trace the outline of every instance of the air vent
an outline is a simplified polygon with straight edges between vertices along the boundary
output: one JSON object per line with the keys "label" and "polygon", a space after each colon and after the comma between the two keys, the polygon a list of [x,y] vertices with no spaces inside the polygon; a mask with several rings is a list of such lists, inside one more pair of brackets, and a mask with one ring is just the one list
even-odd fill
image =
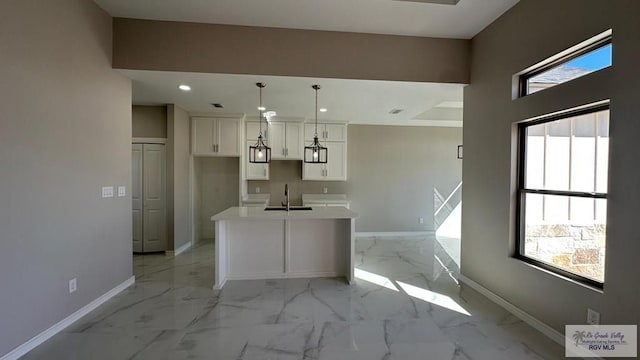
{"label": "air vent", "polygon": [[452,5],[457,5],[460,0],[393,0],[395,1],[414,2],[430,4]]}
{"label": "air vent", "polygon": [[393,114],[394,115],[398,114],[404,110],[402,109],[393,109],[389,111],[389,114]]}
{"label": "air vent", "polygon": [[216,108],[224,108],[224,106],[220,103],[211,103],[212,106]]}

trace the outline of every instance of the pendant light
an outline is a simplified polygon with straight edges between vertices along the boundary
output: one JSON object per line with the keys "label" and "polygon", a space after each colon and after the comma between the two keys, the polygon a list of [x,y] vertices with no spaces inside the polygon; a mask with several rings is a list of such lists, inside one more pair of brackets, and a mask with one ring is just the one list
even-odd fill
{"label": "pendant light", "polygon": [[313,142],[309,146],[305,146],[304,151],[304,163],[313,163],[320,164],[327,163],[327,159],[328,151],[327,147],[321,145],[318,139],[317,125],[318,109],[318,91],[321,87],[318,85],[313,85],[312,87],[315,91],[315,130]]}
{"label": "pendant light", "polygon": [[259,82],[255,84],[259,89],[259,108],[258,106],[259,114],[259,135],[256,143],[249,147],[249,163],[269,163],[271,159],[271,148],[266,145],[263,140],[262,131],[262,124],[263,112],[265,109],[262,104],[262,89],[267,85]]}

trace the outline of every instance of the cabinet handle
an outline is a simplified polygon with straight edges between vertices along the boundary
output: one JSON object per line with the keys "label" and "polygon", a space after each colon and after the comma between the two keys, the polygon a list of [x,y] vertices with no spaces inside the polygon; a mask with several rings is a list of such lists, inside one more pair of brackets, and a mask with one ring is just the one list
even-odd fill
{"label": "cabinet handle", "polygon": [[286,148],[285,151],[285,155],[288,156],[288,148]]}
{"label": "cabinet handle", "polygon": [[263,174],[265,175],[262,175],[266,177],[267,176],[267,172],[266,168],[263,169]]}

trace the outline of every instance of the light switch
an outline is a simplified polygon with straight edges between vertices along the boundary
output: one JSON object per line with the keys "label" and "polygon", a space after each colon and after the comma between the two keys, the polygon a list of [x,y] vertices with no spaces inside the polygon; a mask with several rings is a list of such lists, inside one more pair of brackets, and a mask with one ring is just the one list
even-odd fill
{"label": "light switch", "polygon": [[126,186],[118,186],[118,197],[125,197],[126,195]]}
{"label": "light switch", "polygon": [[114,196],[114,187],[112,186],[105,186],[107,187],[102,187],[102,198],[109,198]]}

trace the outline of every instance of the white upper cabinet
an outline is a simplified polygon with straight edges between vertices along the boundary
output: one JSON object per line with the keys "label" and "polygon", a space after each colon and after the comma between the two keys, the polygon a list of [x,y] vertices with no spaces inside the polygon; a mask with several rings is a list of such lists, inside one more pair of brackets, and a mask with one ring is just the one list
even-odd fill
{"label": "white upper cabinet", "polygon": [[[338,181],[347,181],[347,125],[334,123],[318,123],[317,128],[317,132],[321,145],[326,146],[328,150],[327,164],[313,164],[303,163],[303,180]],[[312,141],[315,133],[315,123],[304,123],[305,146]]]}
{"label": "white upper cabinet", "polygon": [[303,124],[299,122],[280,122],[272,121],[269,125],[269,140],[268,144],[272,150],[272,159],[281,159],[298,160],[302,159],[304,146],[303,137]]}
{"label": "white upper cabinet", "polygon": [[231,157],[240,156],[240,119],[235,118],[192,117],[192,151],[193,155],[211,156],[227,156]]}
{"label": "white upper cabinet", "polygon": [[[244,175],[246,180],[269,180],[269,163],[249,163],[249,148],[256,144],[261,128],[262,132],[263,140],[269,147],[268,130],[268,126],[266,122],[262,122],[262,124],[256,121],[245,122],[246,136],[245,147],[244,152],[246,155],[244,159],[245,173]],[[273,148],[272,153],[273,155]]]}
{"label": "white upper cabinet", "polygon": [[347,180],[346,157],[346,142],[331,142],[327,141],[325,146],[328,148],[327,160],[327,164],[325,164],[325,180],[340,180],[345,181]]}
{"label": "white upper cabinet", "polygon": [[[245,164],[245,176],[246,180],[269,180],[269,163],[250,163],[248,156],[247,156],[244,162]],[[249,147],[255,144],[257,140],[246,140],[246,148],[248,152]]]}
{"label": "white upper cabinet", "polygon": [[347,181],[347,165],[346,142],[331,142],[328,141],[321,144],[327,147],[327,164],[321,164],[303,163],[303,180],[337,181]]}
{"label": "white upper cabinet", "polygon": [[246,124],[246,140],[252,140],[256,142],[259,135],[261,128],[262,132],[263,140],[267,143],[268,133],[268,124],[265,122],[260,123],[256,121],[247,121]]}
{"label": "white upper cabinet", "polygon": [[[346,133],[347,125],[343,124],[323,123],[317,123],[317,132],[319,140],[332,141],[347,141]],[[315,123],[305,123],[305,140],[308,141],[313,140],[315,132]]]}

